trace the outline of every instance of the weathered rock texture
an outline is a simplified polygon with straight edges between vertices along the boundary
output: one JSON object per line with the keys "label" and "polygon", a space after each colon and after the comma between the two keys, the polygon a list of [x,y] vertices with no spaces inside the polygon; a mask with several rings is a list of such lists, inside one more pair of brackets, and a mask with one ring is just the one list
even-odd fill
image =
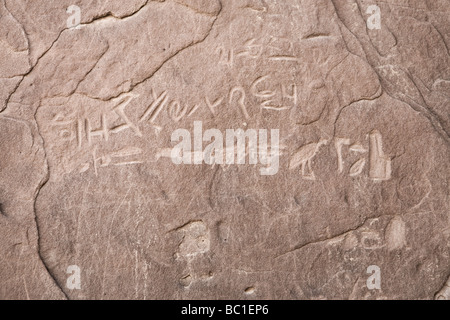
{"label": "weathered rock texture", "polygon": [[[0,299],[10,299],[449,299],[450,255],[450,162],[450,0],[158,0],[107,1],[73,0],[50,1],[0,0]],[[202,121],[203,129],[280,129],[280,169],[275,175],[259,175],[261,165],[175,165],[169,157],[172,132],[181,127],[192,131],[194,121]],[[67,284],[69,266],[80,267],[80,290]],[[367,26],[372,4],[378,6],[381,17],[379,29]],[[68,27],[70,5],[81,8],[80,25]],[[379,266],[380,288],[371,288],[369,266]]]}

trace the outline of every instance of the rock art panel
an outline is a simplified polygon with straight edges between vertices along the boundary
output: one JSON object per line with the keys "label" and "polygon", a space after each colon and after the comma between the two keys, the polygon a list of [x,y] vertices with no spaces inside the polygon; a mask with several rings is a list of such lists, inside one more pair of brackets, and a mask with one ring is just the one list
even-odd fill
{"label": "rock art panel", "polygon": [[450,38],[449,1],[305,0],[300,1],[242,0],[207,0],[63,1],[45,4],[22,0],[0,0],[0,168],[0,252],[0,299],[449,299],[450,245],[450,193],[449,182]]}

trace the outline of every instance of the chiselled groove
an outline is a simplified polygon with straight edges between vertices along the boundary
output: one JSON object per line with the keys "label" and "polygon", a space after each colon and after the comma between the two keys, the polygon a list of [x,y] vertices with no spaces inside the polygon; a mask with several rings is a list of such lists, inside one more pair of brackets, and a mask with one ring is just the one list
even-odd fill
{"label": "chiselled groove", "polygon": [[[405,101],[401,99],[394,97],[392,93],[388,92],[390,91],[386,89],[383,90],[393,99],[398,100],[403,102],[409,106],[414,110],[420,113],[426,117],[430,122],[433,127],[440,136],[448,143],[450,143],[450,133],[445,130],[434,111],[427,106],[420,90],[418,89],[416,84],[410,75],[408,75],[408,79],[413,82],[422,99],[422,105],[414,101]],[[367,56],[368,52],[366,47],[361,41],[345,24],[339,16],[336,1],[332,0],[332,3],[335,9],[335,13],[338,18],[343,26],[351,33],[356,41],[358,41],[362,49]],[[366,59],[366,61],[371,67],[377,75],[379,77],[382,87],[385,81],[379,72],[377,67],[370,62],[370,59]],[[358,2],[358,8],[362,17],[363,17],[362,12]]]}
{"label": "chiselled groove", "polygon": [[45,171],[45,175],[42,179],[37,187],[34,195],[33,208],[34,221],[35,223],[37,234],[37,254],[39,258],[53,282],[59,289],[66,299],[69,300],[69,297],[58,282],[56,277],[50,269],[46,263],[43,257],[41,249],[41,233],[38,219],[37,214],[37,200],[39,196],[42,189],[43,189],[50,179],[50,166],[49,166],[47,154],[45,146],[45,141],[42,136],[40,132],[38,121],[36,120],[37,108],[34,114],[34,120],[36,124],[37,130],[36,130],[38,135],[41,140],[42,147],[41,148],[44,154]]}
{"label": "chiselled groove", "polygon": [[104,51],[100,56],[93,66],[92,67],[83,77],[78,83],[74,89],[73,89],[71,94],[74,94],[77,90],[80,85],[93,71],[97,66],[102,58],[105,56],[109,49],[109,44],[108,44]]}
{"label": "chiselled groove", "polygon": [[[30,46],[30,42],[28,36],[23,27],[21,24],[11,12],[8,8],[7,3],[7,1],[5,0],[4,2],[4,6],[6,10],[17,23],[18,24],[20,25],[22,30],[22,34],[26,40],[27,42],[27,48],[23,51],[27,51],[29,54]],[[29,63],[31,66],[31,62],[29,58]]]}
{"label": "chiselled groove", "polygon": [[[30,75],[35,68],[38,64],[40,60],[44,58],[56,44],[60,38],[63,32],[70,29],[64,27],[59,33],[55,40],[51,44],[37,59],[35,64],[30,68],[28,72],[22,75],[21,74],[22,78],[16,86],[14,90],[7,98],[5,104],[5,109],[1,110],[0,109],[0,113],[6,110],[11,97],[15,94],[17,90],[28,75]],[[118,20],[123,20],[132,17],[137,14],[148,4],[150,0],[147,0],[138,10],[128,15],[121,17],[117,17],[110,15],[114,18]],[[104,18],[109,17],[109,13],[107,15],[96,18],[89,22],[81,25],[88,25],[93,23],[97,20],[100,20]],[[78,87],[82,81],[76,86]],[[104,55],[107,52],[105,51]],[[94,68],[88,72],[93,70]],[[27,40],[28,42],[28,37]]]}
{"label": "chiselled groove", "polygon": [[61,36],[64,30],[68,30],[67,29],[63,29],[58,35],[56,39],[55,39],[47,50],[46,50],[37,58],[36,62],[30,69],[27,73],[23,75],[21,80],[19,81],[14,90],[8,97],[6,100],[4,112],[7,109],[9,101],[19,88],[20,86],[28,75],[30,75],[35,68],[38,64],[41,59],[52,49]]}
{"label": "chiselled groove", "polygon": [[450,273],[449,275],[445,277],[446,281],[442,286],[435,294],[435,299],[440,300],[450,300]]}
{"label": "chiselled groove", "polygon": [[200,11],[184,3],[180,2],[180,0],[173,0],[176,4],[180,5],[189,9],[198,14],[206,15],[212,17],[216,17],[217,15],[213,13],[211,13]]}
{"label": "chiselled groove", "polygon": [[374,101],[381,97],[383,93],[383,90],[381,86],[380,86],[377,91],[372,97],[366,98],[361,98],[357,100],[352,102],[349,104],[345,106],[341,107],[334,121],[334,124],[333,137],[336,137],[336,127],[339,120],[344,110],[353,105],[363,101]]}
{"label": "chiselled groove", "polygon": [[[0,144],[6,144],[0,153],[0,232],[5,229],[4,264],[18,265],[11,281],[7,270],[0,282],[0,297],[87,299],[186,299],[208,297],[215,299],[326,299],[330,298],[417,299],[448,296],[448,283],[443,286],[450,259],[445,249],[449,239],[447,162],[448,146],[425,116],[435,117],[445,127],[445,106],[448,74],[436,63],[418,63],[429,56],[446,59],[441,39],[432,29],[416,25],[422,17],[411,18],[413,41],[429,40],[416,50],[404,41],[409,27],[380,29],[366,19],[377,15],[376,3],[365,13],[366,3],[318,2],[276,1],[265,7],[266,0],[237,0],[221,3],[205,0],[134,0],[128,4],[110,3],[84,17],[85,3],[81,0],[67,21],[67,26],[81,23],[82,29],[61,29],[68,15],[59,10],[60,27],[45,35],[45,43],[32,45],[33,66],[7,70],[7,75],[28,71],[23,77],[0,80],[7,86],[8,115],[27,124],[27,128],[1,121]],[[392,17],[417,14],[412,10],[396,12],[382,12],[382,22],[393,26]],[[16,49],[25,47],[18,30],[8,40]],[[44,39],[25,24],[30,39]],[[382,274],[381,288],[373,281],[378,269]],[[9,224],[16,218],[24,219],[25,225]],[[12,11],[22,20],[24,8]],[[400,272],[411,287],[396,278]]]}

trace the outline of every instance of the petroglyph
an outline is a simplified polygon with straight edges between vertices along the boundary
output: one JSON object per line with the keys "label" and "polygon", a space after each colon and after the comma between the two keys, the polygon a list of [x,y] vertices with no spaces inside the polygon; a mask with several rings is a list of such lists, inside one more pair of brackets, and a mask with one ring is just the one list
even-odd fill
{"label": "petroglyph", "polygon": [[435,295],[435,299],[438,300],[450,300],[450,277],[448,280],[440,291]]}
{"label": "petroglyph", "polygon": [[316,179],[313,171],[311,163],[314,157],[318,152],[320,147],[328,143],[328,140],[322,138],[319,142],[315,143],[311,143],[301,147],[298,151],[295,152],[291,158],[289,166],[291,170],[296,168],[300,166],[301,170],[302,178],[310,180],[314,180]]}
{"label": "petroglyph", "polygon": [[391,159],[384,155],[382,141],[382,137],[380,133],[375,130],[370,135],[370,170],[369,174],[372,179],[377,180],[389,180],[391,177]]}
{"label": "petroglyph", "polygon": [[210,232],[206,225],[201,221],[194,221],[182,226],[180,229],[176,230],[182,234],[182,240],[178,247],[177,256],[178,257],[187,259],[191,259],[197,255],[208,252],[210,249]]}
{"label": "petroglyph", "polygon": [[[450,23],[446,1],[408,1],[408,7],[389,1],[283,0],[166,0],[52,1],[0,0],[0,235],[0,299],[297,299],[448,299],[450,262],[449,173]],[[66,272],[76,265],[81,282]]]}
{"label": "petroglyph", "polygon": [[391,221],[387,227],[385,237],[387,244],[388,250],[398,250],[403,248],[406,244],[406,225],[401,216],[395,216]]}

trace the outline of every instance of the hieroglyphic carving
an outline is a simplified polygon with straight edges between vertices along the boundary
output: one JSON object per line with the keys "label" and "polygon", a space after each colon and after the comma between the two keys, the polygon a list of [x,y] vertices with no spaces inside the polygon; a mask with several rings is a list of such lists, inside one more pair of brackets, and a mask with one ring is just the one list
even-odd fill
{"label": "hieroglyphic carving", "polygon": [[[98,168],[106,167],[111,165],[118,166],[123,166],[128,165],[139,164],[143,163],[143,161],[134,157],[142,154],[142,150],[140,148],[132,147],[127,147],[120,150],[116,151],[100,156],[97,155],[97,151],[96,147],[92,152],[92,162],[87,162],[82,165],[78,173],[83,173],[90,169],[92,163],[96,177],[98,174]],[[122,158],[126,158],[121,161],[115,161]]]}
{"label": "hieroglyphic carving", "polygon": [[367,231],[363,231],[361,234],[361,238],[360,242],[362,247],[367,250],[374,250],[382,248],[386,245],[385,244],[382,237],[378,231],[374,230],[371,230]]}
{"label": "hieroglyphic carving", "polygon": [[234,51],[233,49],[227,50],[222,46],[219,46],[216,51],[219,55],[219,65],[224,65],[230,67],[228,68],[232,68],[234,64]]}
{"label": "hieroglyphic carving", "polygon": [[[118,125],[110,126],[105,112],[101,112],[100,117],[97,113],[97,126],[93,128],[91,119],[85,116],[81,117],[72,114],[68,116],[70,120],[65,119],[61,113],[56,114],[51,122],[52,126],[59,128],[59,137],[72,141],[75,135],[78,148],[82,148],[84,142],[83,137],[87,140],[87,145],[92,147],[94,139],[109,141],[111,134],[117,134],[127,129],[131,130],[135,136],[142,137],[142,131],[126,114],[126,107],[136,95],[128,94],[113,100],[114,106],[110,109],[122,123]],[[359,141],[353,142],[347,138],[335,138],[334,145],[337,153],[338,171],[341,175],[344,171],[344,160],[343,147],[348,146],[347,153],[358,154],[363,157],[352,161],[348,173],[350,177],[356,177],[362,174],[367,162],[363,155],[369,153],[369,176],[373,181],[387,180],[391,179],[391,158],[384,156],[381,133],[374,129],[369,135],[369,148],[364,147]],[[270,75],[257,77],[248,90],[256,98],[263,99],[259,107],[263,109],[281,110],[294,107],[297,102],[297,90],[295,84],[291,85],[292,93],[288,93],[285,84],[280,85],[281,90],[277,91],[272,88],[268,89],[268,84],[270,80]],[[197,103],[189,110],[188,105],[180,103],[178,99],[170,99],[168,91],[163,91],[159,95],[152,89],[153,100],[142,114],[138,121],[140,123],[147,121],[157,128],[155,120],[167,104],[168,106],[167,115],[175,122],[191,115],[198,109],[201,104]],[[246,121],[251,118],[248,106],[247,91],[243,86],[234,86],[230,90],[227,96],[219,95],[213,100],[205,95],[202,102],[214,117],[217,113],[217,108],[226,101],[230,107],[238,107]],[[303,179],[312,180],[316,179],[312,166],[312,161],[321,146],[328,143],[324,138],[316,143],[311,143],[303,146],[291,157],[289,166],[290,170],[300,166]],[[287,107],[280,105],[270,105],[276,95],[281,93],[281,99],[291,99],[294,105]],[[101,166],[108,165],[109,161],[104,161],[100,158]],[[94,155],[94,165],[98,162]]]}
{"label": "hieroglyphic carving", "polygon": [[[368,150],[362,146],[359,142],[352,144],[351,143],[350,139],[344,138],[335,138],[335,147],[338,157],[338,172],[343,174],[344,168],[344,163],[342,151],[343,146],[350,145],[349,150],[350,152],[364,155],[369,151],[369,177],[374,181],[387,180],[391,179],[391,159],[384,155],[382,144],[382,137],[378,130],[374,130],[369,135],[369,150]],[[360,175],[362,173],[366,163],[366,158],[361,158],[352,164],[349,170],[349,175],[353,177]]]}
{"label": "hieroglyphic carving", "polygon": [[442,288],[435,296],[435,300],[450,300],[450,276],[447,281]]}
{"label": "hieroglyphic carving", "polygon": [[[209,96],[205,94],[201,100],[196,103],[189,109],[188,105],[182,103],[177,99],[172,99],[167,91],[163,91],[158,97],[152,89],[153,100],[142,116],[140,122],[142,122],[148,118],[155,127],[154,120],[167,104],[168,106],[168,115],[172,121],[178,122],[187,117],[191,117],[196,111],[202,107],[209,111],[212,116],[216,117],[221,107],[230,109],[238,107],[245,120],[251,119],[249,100],[248,98],[249,94],[256,98],[261,109],[279,111],[287,110],[298,106],[298,96],[299,92],[295,83],[278,83],[274,84],[270,82],[271,78],[270,75],[259,76],[249,87],[239,85],[226,89],[229,93],[213,96]],[[259,86],[270,86],[272,90],[263,90]]]}
{"label": "hieroglyphic carving", "polygon": [[[76,127],[76,135],[79,146],[82,140],[81,134],[82,135],[81,129],[83,125],[80,120],[73,120],[75,116],[74,117],[74,113],[73,113],[66,117],[59,111],[50,121],[50,126],[58,131],[58,135],[61,139],[70,141],[73,140],[74,134],[74,130]],[[69,120],[66,119],[69,118]]]}
{"label": "hieroglyphic carving", "polygon": [[343,145],[348,145],[350,144],[350,140],[349,139],[341,138],[336,138],[335,141],[335,147],[337,152],[338,158],[338,170],[341,174],[342,173],[344,169],[343,165],[342,148]]}
{"label": "hieroglyphic carving", "polygon": [[85,126],[86,138],[90,146],[92,143],[92,138],[95,137],[99,137],[105,140],[106,141],[108,141],[109,137],[109,130],[107,126],[106,115],[102,113],[101,118],[101,128],[97,129],[92,129],[91,124],[89,117],[85,119]]}
{"label": "hieroglyphic carving", "polygon": [[252,59],[256,59],[260,57],[261,57],[262,54],[264,49],[263,44],[259,43],[258,44],[258,39],[253,38],[248,40],[245,43],[237,49],[236,54],[237,57],[242,57],[240,56],[247,57]]}
{"label": "hieroglyphic carving", "polygon": [[363,170],[365,165],[366,161],[365,159],[359,159],[352,165],[349,171],[349,175],[352,177],[354,177],[362,173]]}
{"label": "hieroglyphic carving", "polygon": [[346,251],[354,249],[358,247],[369,251],[382,249],[386,247],[386,241],[383,236],[382,232],[376,227],[378,221],[378,217],[374,219],[371,219],[363,226],[359,229],[348,233],[346,235],[343,239],[343,247]]}
{"label": "hieroglyphic carving", "polygon": [[223,98],[219,98],[213,102],[210,102],[209,98],[207,97],[205,97],[205,101],[209,109],[214,116],[215,114],[215,108],[219,106],[223,101]]}

